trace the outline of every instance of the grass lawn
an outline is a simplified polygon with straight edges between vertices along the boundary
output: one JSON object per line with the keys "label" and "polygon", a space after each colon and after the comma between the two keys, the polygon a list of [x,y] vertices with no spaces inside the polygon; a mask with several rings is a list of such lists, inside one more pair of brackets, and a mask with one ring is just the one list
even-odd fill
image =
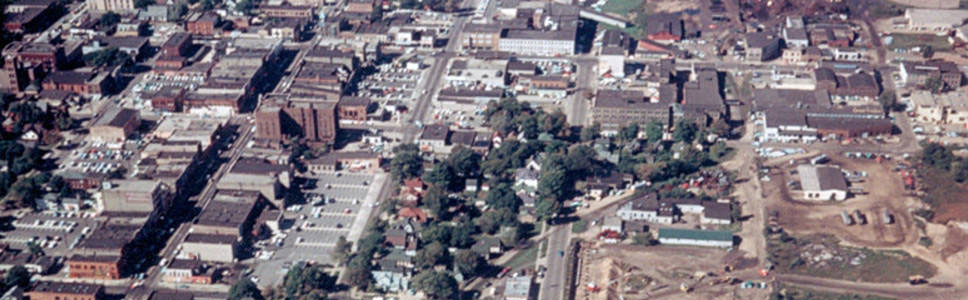
{"label": "grass lawn", "polygon": [[506,267],[512,267],[511,273],[527,268],[534,268],[537,258],[539,247],[533,245],[533,247],[519,251],[510,259],[506,263],[501,266]]}
{"label": "grass lawn", "polygon": [[608,0],[602,7],[602,12],[607,12],[614,13],[622,15],[627,15],[633,11],[637,12],[641,12],[640,8],[641,8],[644,1],[642,0]]}
{"label": "grass lawn", "polygon": [[895,33],[888,35],[894,39],[887,47],[892,50],[900,48],[905,49],[916,47],[922,47],[930,45],[934,51],[948,51],[952,49],[952,45],[948,42],[948,38],[944,36],[940,36],[932,34],[907,34]]}
{"label": "grass lawn", "polygon": [[845,280],[865,282],[906,282],[910,276],[919,275],[930,277],[936,273],[936,268],[931,264],[902,251],[872,250],[868,248],[860,248],[841,246],[838,239],[830,235],[813,235],[795,238],[782,233],[768,239],[769,260],[774,263],[777,270],[782,272]]}
{"label": "grass lawn", "polygon": [[770,299],[786,299],[809,300],[894,300],[894,298],[888,298],[872,295],[848,294],[840,294],[813,290],[801,288],[783,284],[778,284],[777,288],[774,290],[773,295]]}

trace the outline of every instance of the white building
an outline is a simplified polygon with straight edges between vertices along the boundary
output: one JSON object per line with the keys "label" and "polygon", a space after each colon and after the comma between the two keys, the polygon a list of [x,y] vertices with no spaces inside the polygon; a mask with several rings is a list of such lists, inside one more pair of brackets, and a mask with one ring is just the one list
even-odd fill
{"label": "white building", "polygon": [[499,50],[522,55],[552,56],[571,55],[575,54],[575,48],[576,30],[556,30],[548,31],[526,30],[511,29],[499,40]]}
{"label": "white building", "polygon": [[804,198],[808,200],[836,200],[841,201],[846,199],[848,190],[845,177],[840,168],[827,166],[801,165],[796,168],[800,178]]}
{"label": "white building", "polygon": [[958,26],[962,25],[968,17],[968,10],[956,9],[932,9],[910,8],[905,11],[904,17],[908,22],[908,29],[916,31],[945,32],[953,29]]}
{"label": "white building", "polygon": [[763,136],[766,141],[775,141],[787,143],[790,142],[814,142],[817,138],[817,129],[809,127],[806,121],[806,116],[798,112],[791,110],[786,111],[776,110],[767,110],[764,114],[764,134]]}
{"label": "white building", "polygon": [[721,247],[725,248],[733,246],[733,234],[729,231],[722,231],[702,230],[667,228],[661,228],[657,231],[660,244],[673,245],[705,246],[710,247]]}

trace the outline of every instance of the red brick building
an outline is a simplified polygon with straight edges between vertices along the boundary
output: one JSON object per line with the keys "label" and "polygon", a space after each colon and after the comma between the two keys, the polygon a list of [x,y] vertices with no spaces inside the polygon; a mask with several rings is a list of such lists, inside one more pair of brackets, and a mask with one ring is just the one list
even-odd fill
{"label": "red brick building", "polygon": [[83,283],[43,281],[39,281],[34,283],[26,294],[31,300],[100,300],[105,298],[103,286],[99,285]]}

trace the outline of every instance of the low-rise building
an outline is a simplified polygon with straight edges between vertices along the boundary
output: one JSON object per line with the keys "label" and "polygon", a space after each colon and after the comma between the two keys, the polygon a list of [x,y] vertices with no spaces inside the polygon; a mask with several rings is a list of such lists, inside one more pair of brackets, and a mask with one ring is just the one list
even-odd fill
{"label": "low-rise building", "polygon": [[100,141],[111,142],[124,142],[140,125],[141,121],[140,114],[137,110],[112,106],[106,110],[103,114],[94,121],[90,128],[90,137]]}
{"label": "low-rise building", "polygon": [[933,60],[925,62],[917,62],[905,61],[901,63],[898,73],[903,84],[912,87],[924,87],[930,78],[937,78],[941,80],[948,89],[955,89],[961,86],[963,79],[963,74],[959,69],[957,65],[951,62],[940,60]]}
{"label": "low-rise building", "polygon": [[199,234],[195,233],[191,233],[185,239],[181,246],[183,255],[193,259],[206,262],[233,263],[237,257],[237,248],[239,240],[238,235]]}
{"label": "low-rise building", "polygon": [[527,275],[522,275],[524,276],[510,277],[506,279],[504,294],[504,300],[530,300],[534,299],[532,291],[532,277]]}
{"label": "low-rise building", "polygon": [[960,9],[938,9],[916,8],[909,8],[905,10],[904,17],[907,22],[907,26],[909,30],[934,32],[947,32],[963,24],[968,17],[968,10]]}
{"label": "low-rise building", "polygon": [[98,300],[105,299],[104,288],[100,285],[84,283],[45,281],[39,281],[33,283],[26,295],[32,300]]}
{"label": "low-rise building", "polygon": [[706,246],[711,247],[720,247],[725,248],[733,246],[733,233],[730,231],[708,230],[682,229],[674,228],[658,228],[658,239],[661,244],[672,245]]}
{"label": "low-rise building", "polygon": [[828,166],[801,165],[797,167],[797,171],[800,177],[801,187],[804,199],[811,200],[835,200],[842,201],[847,198],[848,190],[847,183],[844,175],[839,168]]}

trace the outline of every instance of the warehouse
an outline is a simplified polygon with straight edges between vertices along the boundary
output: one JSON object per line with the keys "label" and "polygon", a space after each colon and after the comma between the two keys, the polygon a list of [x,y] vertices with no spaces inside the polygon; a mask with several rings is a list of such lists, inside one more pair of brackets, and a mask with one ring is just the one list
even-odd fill
{"label": "warehouse", "polygon": [[660,244],[671,245],[686,245],[695,246],[722,247],[724,248],[733,246],[733,235],[731,231],[708,230],[678,229],[674,228],[658,228],[658,237]]}

